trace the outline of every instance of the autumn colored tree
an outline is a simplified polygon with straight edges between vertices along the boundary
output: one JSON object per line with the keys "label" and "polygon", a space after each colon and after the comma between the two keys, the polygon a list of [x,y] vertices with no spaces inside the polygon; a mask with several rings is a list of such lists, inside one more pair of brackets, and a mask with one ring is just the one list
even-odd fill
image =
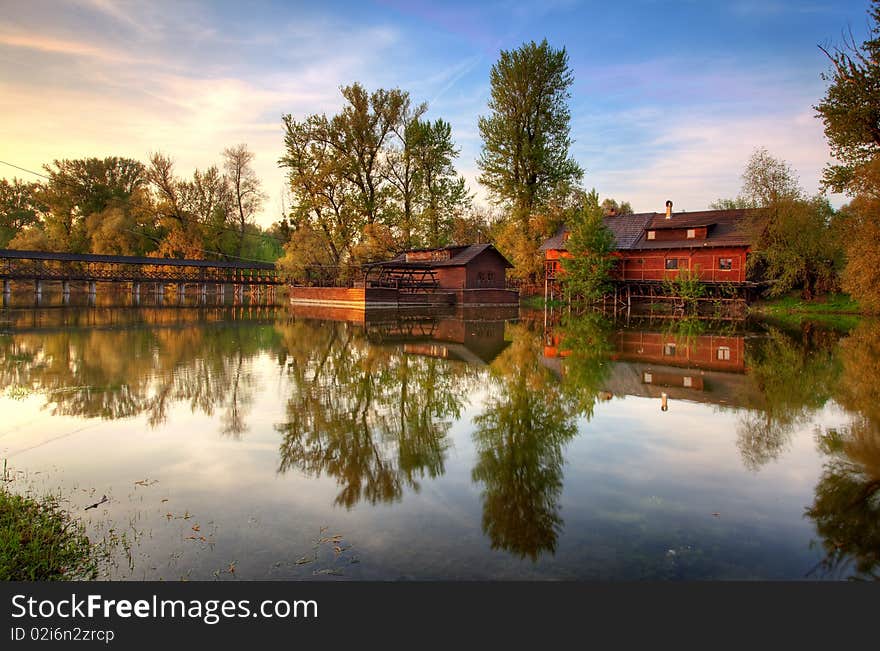
{"label": "autumn colored tree", "polygon": [[39,183],[29,183],[17,178],[10,180],[0,179],[0,248],[5,248],[14,237],[26,228],[33,227],[39,224],[44,208],[37,198],[39,187]]}

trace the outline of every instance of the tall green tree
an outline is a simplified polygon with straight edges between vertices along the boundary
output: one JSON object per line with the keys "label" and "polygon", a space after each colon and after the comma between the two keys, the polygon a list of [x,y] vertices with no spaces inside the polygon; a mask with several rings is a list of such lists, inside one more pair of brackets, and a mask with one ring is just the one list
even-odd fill
{"label": "tall green tree", "polygon": [[561,277],[564,291],[569,300],[593,301],[599,299],[608,291],[612,270],[615,264],[613,253],[615,249],[615,238],[604,222],[604,211],[599,203],[598,193],[593,189],[585,198],[584,205],[571,211],[567,220],[569,231],[566,246],[570,256],[562,259],[564,273]]}
{"label": "tall green tree", "polygon": [[455,219],[462,216],[471,203],[471,196],[468,191],[464,178],[458,175],[452,163],[461,151],[456,147],[452,137],[451,125],[442,119],[438,119],[433,122],[421,121],[416,124],[417,134],[415,142],[416,178],[422,190],[422,209],[420,219],[425,235],[425,243],[431,248],[451,244]]}
{"label": "tall green tree", "polygon": [[478,125],[484,146],[477,163],[481,171],[480,181],[498,202],[509,206],[524,224],[533,210],[547,200],[557,185],[582,179],[583,170],[570,156],[570,112],[567,104],[573,79],[565,49],[553,49],[545,40],[538,44],[531,41],[512,51],[502,51],[490,74],[491,94],[489,104],[490,116],[479,118]]}

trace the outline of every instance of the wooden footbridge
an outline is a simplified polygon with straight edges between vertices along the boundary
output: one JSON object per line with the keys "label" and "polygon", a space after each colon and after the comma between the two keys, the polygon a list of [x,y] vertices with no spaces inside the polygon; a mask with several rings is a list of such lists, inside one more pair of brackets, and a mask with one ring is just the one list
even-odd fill
{"label": "wooden footbridge", "polygon": [[3,285],[3,302],[9,303],[13,283],[30,285],[38,302],[47,283],[60,284],[63,298],[68,302],[72,285],[79,285],[93,298],[99,283],[123,284],[129,286],[134,297],[139,297],[143,285],[155,292],[157,297],[162,297],[168,285],[175,287],[178,298],[183,299],[188,286],[205,297],[209,291],[220,297],[232,292],[232,297],[272,295],[285,280],[272,263],[244,261],[223,261],[107,255],[61,253],[0,249],[0,279]]}

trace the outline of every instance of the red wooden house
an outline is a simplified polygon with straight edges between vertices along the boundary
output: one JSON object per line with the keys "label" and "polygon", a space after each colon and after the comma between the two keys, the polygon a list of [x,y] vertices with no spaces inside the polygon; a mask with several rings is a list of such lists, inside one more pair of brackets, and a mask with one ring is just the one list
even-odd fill
{"label": "red wooden house", "polygon": [[[615,270],[615,279],[623,281],[660,281],[676,278],[682,270],[687,270],[708,283],[746,283],[746,261],[750,248],[750,241],[744,227],[744,222],[749,210],[741,209],[672,213],[672,202],[667,202],[667,213],[642,213],[626,215],[610,215],[605,218],[605,223],[615,237],[619,263]],[[540,247],[545,253],[545,267],[548,280],[554,280],[562,268],[560,259],[571,255],[566,248],[568,229],[563,227]]]}

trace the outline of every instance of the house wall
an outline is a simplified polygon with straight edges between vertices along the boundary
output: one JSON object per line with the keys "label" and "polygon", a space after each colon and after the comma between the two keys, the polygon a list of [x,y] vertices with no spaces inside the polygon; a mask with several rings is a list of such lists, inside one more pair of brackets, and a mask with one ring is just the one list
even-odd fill
{"label": "house wall", "polygon": [[[748,250],[746,247],[712,247],[710,248],[646,250],[621,252],[621,263],[618,267],[617,277],[624,280],[663,280],[676,278],[681,270],[686,269],[697,274],[701,280],[715,282],[746,282],[746,258]],[[666,261],[671,258],[678,259],[678,270],[670,270],[666,268]],[[720,267],[721,259],[730,259],[731,267],[728,271]]]}

